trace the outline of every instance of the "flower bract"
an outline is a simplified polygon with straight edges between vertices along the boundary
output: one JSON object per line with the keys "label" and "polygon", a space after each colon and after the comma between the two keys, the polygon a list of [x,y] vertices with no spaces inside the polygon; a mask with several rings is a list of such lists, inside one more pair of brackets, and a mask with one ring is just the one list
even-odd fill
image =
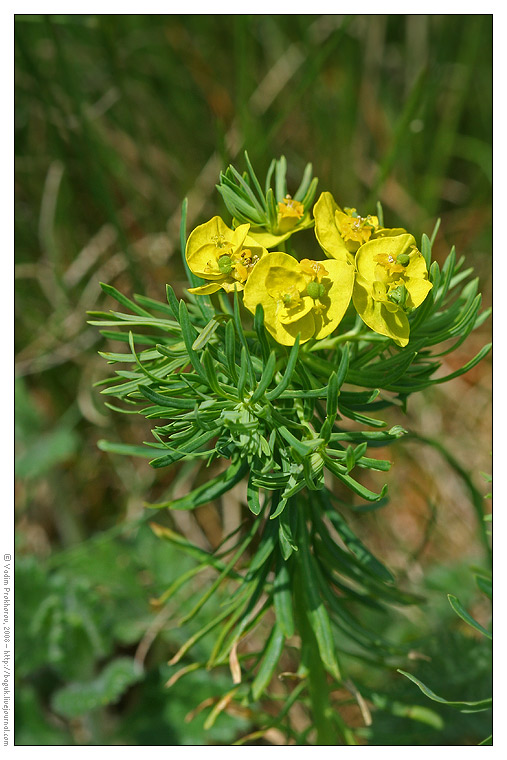
{"label": "flower bract", "polygon": [[323,262],[305,259],[300,262],[288,254],[280,252],[272,252],[263,257],[253,270],[246,284],[244,292],[244,304],[254,314],[258,304],[262,304],[264,312],[264,322],[267,329],[277,342],[284,345],[293,345],[299,333],[301,344],[312,338],[321,339],[333,332],[341,321],[350,302],[354,279],[354,267],[350,261],[327,260]]}
{"label": "flower bract", "polygon": [[275,247],[286,240],[294,233],[313,226],[314,223],[309,212],[305,212],[305,208],[303,204],[287,195],[282,201],[278,202],[277,207],[277,226],[273,232],[258,230],[251,230],[250,235],[257,243],[268,249]]}
{"label": "flower bract", "polygon": [[432,287],[428,277],[425,259],[415,246],[415,240],[411,234],[401,234],[394,237],[384,237],[369,241],[360,247],[356,255],[356,275],[353,293],[353,303],[362,320],[375,332],[392,338],[398,346],[404,346],[408,343],[410,330],[408,314],[422,304]]}
{"label": "flower bract", "polygon": [[191,271],[196,275],[211,282],[205,285],[189,289],[189,292],[197,294],[211,294],[223,288],[227,292],[243,289],[248,278],[255,265],[267,251],[248,235],[250,224],[242,224],[232,231],[219,216],[215,216],[210,221],[195,228],[188,238],[186,249],[186,260]]}
{"label": "flower bract", "polygon": [[407,232],[401,228],[389,229],[380,227],[378,217],[371,215],[362,218],[353,207],[342,210],[336,203],[331,193],[323,192],[314,207],[313,211],[315,222],[315,233],[320,246],[329,257],[338,259],[349,258],[364,244],[377,237],[394,236]]}

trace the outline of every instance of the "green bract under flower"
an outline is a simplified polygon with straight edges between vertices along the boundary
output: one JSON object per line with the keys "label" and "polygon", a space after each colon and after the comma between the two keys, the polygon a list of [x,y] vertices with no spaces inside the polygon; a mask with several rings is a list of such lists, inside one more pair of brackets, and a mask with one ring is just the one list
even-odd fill
{"label": "green bract under flower", "polygon": [[250,274],[256,264],[267,251],[248,235],[250,224],[243,224],[233,230],[228,227],[219,216],[215,216],[208,222],[195,228],[188,238],[186,249],[186,260],[191,271],[196,275],[211,282],[209,284],[189,289],[189,292],[197,294],[211,294],[223,288],[227,292],[243,289]]}
{"label": "green bract under flower", "polygon": [[312,165],[307,163],[300,184],[293,196],[289,195],[287,183],[287,163],[284,156],[271,162],[263,186],[259,181],[245,151],[246,170],[242,175],[232,165],[220,174],[220,183],[217,187],[233,219],[232,224],[234,228],[246,223],[251,224],[249,235],[261,246],[267,249],[276,248],[295,233],[313,226],[314,222],[311,213],[311,207],[315,196],[318,180],[312,177]]}
{"label": "green bract under flower", "polygon": [[407,314],[422,304],[432,287],[429,281],[425,259],[415,246],[415,240],[411,234],[401,234],[394,237],[385,237],[370,241],[361,246],[356,255],[356,275],[353,292],[353,303],[362,320],[375,332],[390,337],[400,346],[405,346],[409,339],[410,327]]}
{"label": "green bract under flower", "polygon": [[351,298],[354,279],[354,269],[351,262],[334,260],[322,262],[305,259],[300,262],[286,253],[274,252],[268,254],[258,263],[248,279],[244,292],[244,304],[254,315],[258,304],[263,305],[265,326],[277,342],[284,345],[293,345],[299,333],[301,344],[313,338],[321,339],[333,332],[343,318]]}

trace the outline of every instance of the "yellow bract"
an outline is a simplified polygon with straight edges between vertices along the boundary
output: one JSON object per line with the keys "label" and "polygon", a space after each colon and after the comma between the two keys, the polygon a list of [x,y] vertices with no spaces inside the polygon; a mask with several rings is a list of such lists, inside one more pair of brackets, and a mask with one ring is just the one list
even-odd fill
{"label": "yellow bract", "polygon": [[353,303],[362,320],[375,332],[390,337],[400,346],[408,344],[410,329],[407,313],[422,304],[433,285],[429,282],[425,259],[417,249],[413,236],[409,234],[401,234],[394,237],[385,237],[372,240],[361,246],[356,255],[356,275],[353,293]]}
{"label": "yellow bract", "polygon": [[314,207],[313,212],[315,220],[315,232],[318,242],[328,257],[339,259],[350,258],[360,247],[371,239],[388,236],[392,237],[406,232],[402,229],[388,229],[380,227],[378,217],[371,215],[362,218],[353,208],[341,209],[336,203],[331,193],[323,192]]}
{"label": "yellow bract", "polygon": [[195,228],[188,238],[186,249],[186,260],[191,271],[196,275],[211,282],[209,284],[189,289],[189,292],[197,294],[211,294],[222,288],[227,292],[243,290],[246,282],[255,265],[267,251],[248,235],[250,224],[243,224],[233,230],[228,227],[219,216],[215,216],[208,222]]}
{"label": "yellow bract", "polygon": [[264,312],[264,322],[267,329],[278,343],[290,346],[294,344],[298,333],[302,344],[312,338],[321,339],[333,332],[343,318],[351,298],[354,279],[354,267],[350,261],[329,260],[324,263],[306,259],[300,262],[286,253],[274,252],[266,255],[254,268],[246,284],[244,292],[244,304],[254,315],[258,304],[262,304]]}
{"label": "yellow bract", "polygon": [[309,212],[305,213],[303,204],[287,195],[282,201],[278,203],[277,228],[272,232],[257,229],[251,230],[249,234],[258,244],[268,249],[276,247],[281,243],[288,239],[294,233],[313,226],[314,223]]}

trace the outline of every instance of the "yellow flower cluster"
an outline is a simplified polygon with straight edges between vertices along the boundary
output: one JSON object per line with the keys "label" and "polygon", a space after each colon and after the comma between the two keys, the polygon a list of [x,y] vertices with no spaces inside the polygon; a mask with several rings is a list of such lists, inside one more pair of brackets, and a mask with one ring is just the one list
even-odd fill
{"label": "yellow flower cluster", "polygon": [[259,303],[263,305],[265,326],[276,341],[284,345],[293,345],[299,333],[301,344],[312,338],[321,339],[333,332],[343,317],[350,301],[354,278],[354,267],[348,262],[333,260],[322,262],[305,259],[299,262],[292,256],[282,252],[273,252],[267,254],[254,268],[247,282],[244,293],[244,304],[254,314]]}
{"label": "yellow flower cluster", "polygon": [[[186,249],[186,260],[191,271],[210,283],[188,290],[197,294],[211,294],[223,288],[226,292],[243,291],[244,305],[254,314],[259,303],[263,306],[265,327],[279,344],[292,346],[299,334],[300,342],[327,337],[337,328],[351,302],[365,324],[377,333],[392,338],[397,345],[404,346],[408,343],[410,328],[407,314],[422,304],[431,289],[424,256],[417,250],[414,237],[401,228],[382,228],[376,215],[360,216],[355,209],[338,207],[331,194],[324,191],[314,207],[315,233],[318,242],[327,257],[325,261],[304,259],[300,261],[285,252],[267,250],[260,242],[262,237],[254,233],[249,234],[249,224],[242,224],[232,231],[219,216],[196,228],[189,237]],[[304,215],[303,205],[287,196],[278,206],[280,232],[286,240]]]}
{"label": "yellow flower cluster", "polygon": [[207,285],[189,289],[189,292],[197,294],[210,294],[216,292],[222,288],[227,292],[239,291],[243,290],[249,275],[255,265],[267,251],[248,235],[250,224],[239,225],[235,230],[230,229],[220,217],[216,216],[208,222],[195,228],[188,239],[186,249],[186,260],[191,271],[196,275],[211,282]]}

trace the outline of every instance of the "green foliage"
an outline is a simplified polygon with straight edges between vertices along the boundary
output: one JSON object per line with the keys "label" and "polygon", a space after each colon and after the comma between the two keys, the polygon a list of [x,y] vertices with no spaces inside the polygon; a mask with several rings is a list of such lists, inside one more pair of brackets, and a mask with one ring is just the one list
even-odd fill
{"label": "green foliage", "polygon": [[[388,662],[390,657],[408,657],[408,647],[390,642],[359,620],[364,607],[386,615],[391,604],[410,605],[422,600],[396,586],[393,576],[352,531],[325,480],[326,470],[347,491],[369,502],[385,503],[387,484],[375,492],[362,483],[361,470],[388,471],[392,462],[367,456],[368,446],[388,445],[407,433],[400,426],[375,432],[365,429],[388,427],[376,414],[393,407],[405,409],[411,394],[465,373],[487,355],[488,345],[462,367],[443,377],[434,375],[441,366],[440,357],[454,350],[490,313],[481,311],[476,279],[466,282],[470,275],[452,249],[442,267],[431,261],[432,241],[424,234],[421,243],[433,288],[421,307],[410,314],[410,342],[401,350],[388,338],[371,332],[350,309],[336,336],[286,348],[276,344],[264,329],[262,307],[257,308],[253,325],[242,311],[237,290],[231,303],[224,294],[189,297],[189,306],[167,286],[168,315],[161,318],[167,307],[151,302],[149,312],[107,287],[105,291],[131,312],[92,312],[90,324],[103,328],[124,328],[116,336],[126,335],[131,354],[105,354],[110,364],[130,364],[130,370],[117,370],[102,393],[117,400],[128,413],[135,404],[143,416],[158,423],[152,430],[155,442],[145,442],[154,468],[170,466],[182,459],[195,463],[195,487],[183,496],[148,505],[155,509],[194,509],[221,496],[248,477],[245,500],[254,518],[225,555],[202,556],[202,562],[220,571],[216,579],[182,621],[192,621],[219,590],[237,584],[223,613],[208,622],[184,643],[170,663],[176,664],[203,638],[213,631],[216,640],[205,668],[230,664],[235,686],[213,706],[204,726],[210,726],[231,700],[247,706],[265,696],[289,636],[296,630],[302,638],[299,669],[305,687],[299,699],[310,699],[318,744],[356,744],[355,734],[342,720],[330,693],[329,676],[338,684],[345,683],[339,653]],[[265,625],[264,617],[274,612],[276,622],[258,652],[240,665],[236,650],[247,633]],[[245,195],[245,180],[234,170],[226,183],[228,200]],[[197,549],[160,526],[158,535],[194,555]],[[102,448],[119,453],[140,454],[139,446],[101,442]],[[225,470],[201,483],[198,479],[221,458],[229,462]],[[274,163],[280,193],[284,193],[285,162]],[[180,240],[184,251],[186,211],[184,204]],[[258,184],[247,156],[250,180],[258,190]],[[428,715],[424,709],[411,714],[412,718]],[[296,743],[306,743],[305,734],[298,734]],[[283,726],[290,736],[290,723]]]}
{"label": "green foliage", "polygon": [[116,702],[127,689],[141,679],[141,670],[134,660],[126,658],[118,658],[109,663],[99,675],[94,680],[86,682],[73,682],[55,693],[52,702],[52,708],[61,715],[67,718],[75,718],[105,705]]}
{"label": "green foliage", "polygon": [[[416,684],[424,695],[434,701],[457,709],[461,712],[467,714],[488,711],[492,709],[492,697],[483,698],[479,700],[469,701],[446,699],[436,694],[426,685],[413,675],[402,670],[398,670],[401,674],[405,676]],[[452,609],[466,624],[486,638],[492,641],[492,634],[475,620],[463,606],[459,600],[454,595],[448,594],[449,603]],[[491,600],[492,595],[491,591],[492,583],[491,572],[480,570],[474,577],[480,590]],[[479,742],[480,745],[491,744],[492,735]]]}
{"label": "green foliage", "polygon": [[[245,160],[248,170],[241,175],[231,164],[225,173],[221,172],[220,177],[220,183],[217,187],[229,212],[238,223],[249,223],[253,229],[259,228],[274,233],[278,232],[278,204],[286,198],[288,193],[287,176],[287,163],[285,157],[272,160],[267,173],[264,190],[261,187],[246,151]],[[305,219],[304,226],[310,226],[309,213],[315,197],[318,182],[317,178],[312,178],[312,166],[309,162],[305,168],[301,182],[293,197],[303,205]],[[275,181],[275,190],[271,186],[273,174]]]}
{"label": "green foliage", "polygon": [[[387,470],[391,463],[365,457],[370,431],[352,433],[356,448],[342,445],[350,434],[332,426],[344,417],[369,426],[384,428],[387,424],[370,414],[389,407],[404,406],[410,394],[459,376],[477,364],[490,349],[489,344],[461,368],[445,376],[433,377],[441,365],[439,357],[453,350],[490,315],[488,310],[480,313],[481,296],[477,294],[477,279],[461,286],[472,270],[462,270],[463,260],[458,262],[452,249],[441,270],[435,261],[429,270],[433,288],[422,307],[411,315],[411,340],[404,351],[392,346],[390,340],[365,330],[352,314],[344,320],[342,334],[326,339],[265,354],[271,340],[263,330],[260,306],[254,333],[243,328],[238,299],[232,308],[223,295],[213,303],[207,295],[191,298],[189,308],[180,300],[177,313],[171,287],[167,286],[176,319],[153,317],[133,305],[134,315],[122,312],[92,313],[91,325],[126,328],[131,354],[105,354],[110,364],[136,362],[131,370],[118,372],[114,384],[101,392],[129,405],[147,400],[152,403],[141,410],[145,417],[163,421],[153,429],[153,467],[164,467],[180,459],[231,459],[231,469],[177,503],[162,502],[151,506],[184,508],[200,505],[233,487],[249,469],[251,501],[259,503],[255,490],[280,491],[276,516],[280,515],[289,499],[304,488],[321,489],[326,469],[354,493],[371,502],[384,498],[386,486],[378,494],[364,487],[350,472],[359,469]],[[403,433],[380,432],[376,440],[388,444]],[[453,338],[455,343],[438,352],[430,349]],[[343,384],[360,386],[370,391],[343,390]],[[134,339],[132,328],[148,330]],[[108,293],[125,305],[125,301],[108,288]],[[430,240],[421,246],[431,255]],[[202,447],[214,439],[214,446],[203,451]],[[213,327],[204,321],[211,312]],[[156,348],[137,350],[136,345]],[[112,443],[102,443],[112,451]]]}
{"label": "green foliage", "polygon": [[[159,596],[173,578],[172,567],[177,563],[180,570],[194,572],[195,563],[176,555],[168,544],[160,542],[148,527],[141,524],[125,524],[120,531],[113,530],[52,558],[48,563],[19,555],[16,564],[16,602],[17,744],[30,744],[37,740],[50,744],[113,743],[119,740],[134,744],[152,743],[201,744],[209,740],[227,743],[233,740],[239,729],[248,727],[248,722],[223,716],[214,729],[204,732],[204,719],[182,720],[199,702],[211,697],[217,687],[227,687],[227,680],[217,676],[212,685],[199,674],[188,674],[189,693],[177,683],[167,692],[164,688],[170,672],[157,656],[140,657],[139,647],[154,621],[148,602],[150,595]],[[164,633],[163,638],[169,645],[178,646],[189,629],[184,626],[177,631]],[[127,723],[118,721],[115,705],[121,699],[129,716]],[[188,612],[192,598],[179,595],[178,610]],[[81,735],[75,728],[83,725]]]}

